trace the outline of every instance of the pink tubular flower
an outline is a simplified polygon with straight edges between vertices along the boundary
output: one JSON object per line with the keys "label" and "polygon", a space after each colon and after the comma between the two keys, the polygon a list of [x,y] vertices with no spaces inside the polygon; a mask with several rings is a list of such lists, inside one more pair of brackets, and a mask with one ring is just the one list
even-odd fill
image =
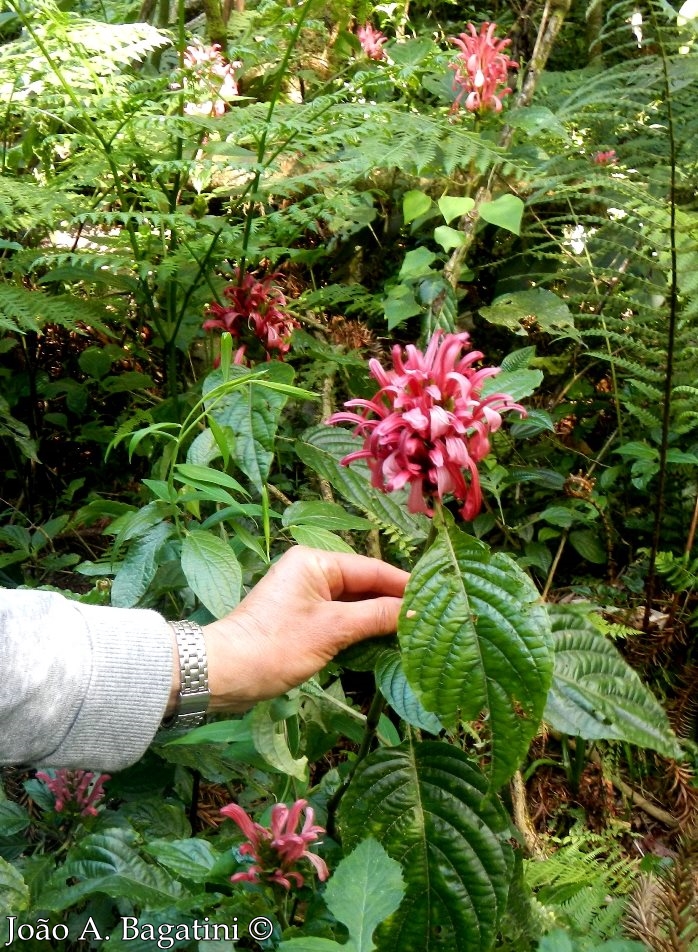
{"label": "pink tubular flower", "polygon": [[[251,331],[253,336],[260,340],[269,360],[274,350],[281,358],[289,351],[291,335],[298,322],[282,310],[286,305],[286,300],[281,290],[272,284],[280,274],[273,274],[261,279],[248,272],[240,279],[238,271],[238,284],[225,288],[224,295],[232,303],[228,306],[215,303],[209,304],[208,311],[211,316],[202,325],[204,330],[220,329],[226,331],[239,340],[245,336],[247,331]],[[236,362],[241,362],[247,344],[243,344],[236,357]]]}
{"label": "pink tubular flower", "polygon": [[[328,878],[329,872],[324,860],[308,850],[309,845],[318,840],[318,835],[325,832],[324,828],[314,823],[314,812],[305,799],[299,799],[289,808],[283,804],[275,804],[271,812],[271,825],[269,829],[253,821],[241,806],[232,803],[221,809],[221,814],[233,820],[248,840],[240,848],[240,853],[251,856],[255,862],[244,871],[234,874],[231,878],[232,882],[244,881],[256,883],[263,881],[279,885],[290,891],[293,884],[300,889],[304,884],[304,876],[293,867],[302,859],[307,859],[315,869],[321,882]],[[302,828],[297,832],[302,810],[306,812]]]}
{"label": "pink tubular flower", "polygon": [[375,60],[386,60],[386,54],[382,47],[386,43],[388,38],[379,30],[375,29],[371,24],[368,23],[361,27],[357,31],[357,36],[363,51],[368,58]]}
{"label": "pink tubular flower", "polygon": [[83,770],[71,770],[62,768],[54,771],[52,776],[43,771],[37,771],[35,777],[46,785],[55,798],[54,808],[56,812],[67,812],[78,813],[82,816],[97,816],[97,806],[105,794],[103,784],[110,779],[110,775],[104,774],[98,774]]}
{"label": "pink tubular flower", "polygon": [[472,520],[481,510],[482,500],[477,464],[490,450],[488,435],[501,427],[501,412],[515,410],[525,416],[525,410],[504,392],[481,396],[483,383],[501,369],[494,366],[474,371],[472,365],[484,357],[480,351],[470,351],[469,333],[449,334],[436,330],[424,354],[413,345],[406,345],[406,357],[396,345],[392,351],[394,369],[386,371],[376,358],[369,361],[370,371],[381,387],[372,400],[354,399],[346,402],[345,407],[361,407],[364,413],[340,412],[329,417],[328,424],[350,422],[356,426],[356,432],[365,437],[364,447],[340,460],[345,466],[358,459],[366,459],[371,473],[373,486],[387,493],[410,485],[409,511],[432,514],[427,501],[450,493],[463,503],[461,514],[465,520]]}
{"label": "pink tubular flower", "polygon": [[186,48],[183,56],[185,71],[185,88],[194,95],[196,101],[188,102],[185,107],[185,112],[190,114],[221,117],[227,109],[229,100],[238,95],[238,87],[234,75],[235,70],[243,65],[238,61],[230,63],[222,56],[219,43],[207,47],[199,41]]}
{"label": "pink tubular flower", "polygon": [[611,150],[596,152],[593,156],[593,162],[598,165],[609,165],[617,163],[617,155],[615,150],[611,149]]}
{"label": "pink tubular flower", "polygon": [[494,36],[497,27],[495,23],[484,22],[479,33],[471,22],[466,25],[470,33],[461,33],[459,37],[451,37],[449,41],[461,49],[456,61],[449,66],[455,71],[453,89],[459,89],[452,110],[457,110],[464,96],[467,111],[476,112],[492,109],[499,113],[502,108],[502,98],[513,91],[507,84],[509,69],[518,68],[518,63],[509,58],[504,51],[511,43],[510,39],[496,40]]}

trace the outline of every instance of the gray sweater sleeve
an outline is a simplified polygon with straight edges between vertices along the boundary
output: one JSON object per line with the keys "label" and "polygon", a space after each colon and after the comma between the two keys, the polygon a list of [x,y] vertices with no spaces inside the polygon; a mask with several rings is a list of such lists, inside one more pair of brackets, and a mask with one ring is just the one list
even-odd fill
{"label": "gray sweater sleeve", "polygon": [[153,611],[84,605],[50,592],[0,589],[0,656],[2,660],[2,680],[0,684],[0,764],[32,764],[109,771],[121,770],[141,757],[152,740],[163,716],[170,692],[174,645],[170,628],[162,617]]}

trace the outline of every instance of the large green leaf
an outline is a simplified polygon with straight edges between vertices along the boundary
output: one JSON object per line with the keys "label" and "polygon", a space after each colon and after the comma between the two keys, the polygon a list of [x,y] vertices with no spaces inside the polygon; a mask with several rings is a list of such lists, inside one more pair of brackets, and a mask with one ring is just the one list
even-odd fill
{"label": "large green leaf", "polygon": [[545,720],[562,733],[587,739],[617,739],[655,750],[666,757],[681,758],[682,752],[662,707],[610,641],[600,632],[589,617],[589,610],[564,606],[549,606],[553,629],[554,663],[553,679],[544,713]]}
{"label": "large green leaf", "polygon": [[342,466],[338,460],[362,447],[363,441],[348,431],[337,427],[319,426],[308,430],[296,444],[296,451],[303,462],[331,483],[334,488],[397,541],[410,548],[426,538],[428,523],[425,517],[407,513],[406,492],[385,494],[370,485],[370,474],[364,461],[357,461],[348,466]]}
{"label": "large green leaf", "polygon": [[145,852],[156,859],[163,866],[170,870],[178,877],[195,882],[203,882],[209,877],[210,873],[220,856],[207,840],[190,837],[186,839],[173,840],[159,839],[152,840],[145,845]]}
{"label": "large green leaf", "polygon": [[181,885],[162,869],[145,861],[134,848],[135,834],[129,829],[110,829],[106,832],[88,835],[71,849],[65,862],[50,877],[36,900],[36,908],[59,912],[72,906],[88,896],[98,893],[117,899],[121,898],[154,908],[173,902],[181,896]]}
{"label": "large green leaf", "polygon": [[111,592],[111,601],[114,606],[125,608],[134,607],[146,592],[158,569],[158,556],[164,544],[173,532],[173,527],[170,523],[160,522],[153,526],[143,535],[132,543],[114,579]]}
{"label": "large green leaf", "polygon": [[409,683],[405,675],[400,652],[396,650],[387,649],[379,656],[375,669],[376,682],[381,692],[396,713],[411,725],[437,735],[443,728],[437,716],[423,707]]}
{"label": "large green leaf", "polygon": [[336,919],[346,925],[349,932],[349,941],[343,945],[329,939],[317,938],[315,944],[309,945],[306,937],[294,939],[281,943],[279,952],[311,952],[372,952],[376,947],[373,941],[373,934],[377,926],[397,909],[405,893],[405,888],[399,863],[389,857],[384,849],[376,840],[369,838],[360,843],[352,852],[339,863],[330,880],[323,896],[326,905]]}
{"label": "large green leaf", "polygon": [[340,805],[339,822],[343,843],[348,849],[368,835],[378,840],[390,856],[402,864],[407,887],[405,898],[389,921],[377,930],[378,947],[383,952],[484,952],[491,946],[506,900],[514,856],[507,841],[508,824],[497,802],[487,796],[488,782],[458,747],[431,741],[377,750],[361,763]]}
{"label": "large green leaf", "polygon": [[478,207],[479,216],[487,222],[505,229],[516,235],[520,235],[521,223],[524,207],[523,201],[517,196],[510,194],[504,194],[491,201],[481,203]]}
{"label": "large green leaf", "polygon": [[367,519],[350,514],[338,504],[317,500],[312,501],[301,501],[293,503],[284,510],[282,517],[282,525],[286,527],[291,525],[314,526],[321,527],[329,531],[356,530],[367,530],[372,528],[372,523]]}
{"label": "large green leaf", "polygon": [[217,618],[221,618],[238,605],[240,598],[242,574],[240,565],[230,546],[218,536],[206,531],[193,530],[183,539],[181,557],[182,569],[190,587],[206,608]]}
{"label": "large green leaf", "polygon": [[290,750],[285,720],[275,720],[272,715],[273,707],[273,702],[268,701],[257,704],[251,713],[252,738],[257,752],[264,758],[265,762],[277,772],[291,776],[301,781],[307,781],[308,765],[307,757],[295,758]]}
{"label": "large green leaf", "polygon": [[498,295],[490,305],[481,307],[478,312],[489,323],[506,327],[514,332],[522,332],[522,322],[534,318],[540,330],[551,335],[569,337],[579,340],[579,335],[575,328],[573,315],[567,303],[552,291],[537,287]]}
{"label": "large green leaf", "polygon": [[0,909],[10,911],[14,916],[28,908],[30,897],[29,889],[19,871],[12,865],[0,856]]}
{"label": "large green leaf", "polygon": [[0,801],[0,837],[10,837],[26,829],[30,824],[30,818],[26,809],[19,804],[9,800]]}
{"label": "large green leaf", "polygon": [[487,546],[453,527],[440,529],[436,542],[418,562],[408,584],[398,629],[405,673],[427,710],[435,712],[446,726],[454,727],[460,719],[473,720],[487,713],[486,726],[491,738],[491,781],[496,788],[514,773],[539,725],[552,675],[552,655],[549,620],[531,581],[508,555],[490,552]]}
{"label": "large green leaf", "polygon": [[[274,456],[274,447],[276,432],[281,412],[288,398],[288,393],[263,385],[267,381],[271,384],[290,385],[295,373],[289,365],[275,361],[265,366],[266,373],[263,380],[230,392],[211,409],[210,415],[220,426],[231,430],[235,439],[235,462],[260,491],[267,479]],[[214,373],[208,376],[204,383],[204,394],[209,393],[221,383],[222,378]],[[250,371],[233,365],[230,369],[231,376],[246,374]]]}
{"label": "large green leaf", "polygon": [[316,526],[290,525],[289,530],[291,535],[298,544],[322,550],[336,552],[346,552],[353,553],[355,550],[339,536],[329,530]]}

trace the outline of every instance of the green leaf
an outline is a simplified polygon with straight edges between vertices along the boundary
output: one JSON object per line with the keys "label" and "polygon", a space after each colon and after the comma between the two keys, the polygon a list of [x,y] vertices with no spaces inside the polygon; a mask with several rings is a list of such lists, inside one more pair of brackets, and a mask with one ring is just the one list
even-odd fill
{"label": "green leaf", "polygon": [[303,526],[293,525],[288,528],[291,535],[298,544],[325,551],[353,553],[355,550],[339,536],[328,530],[314,526]]}
{"label": "green leaf", "polygon": [[[167,430],[180,430],[180,425],[170,422],[153,423],[146,427],[139,429],[132,434],[129,442],[128,453],[129,461],[131,461],[134,453],[140,443],[148,436],[157,433],[168,440],[176,442],[176,436],[172,433],[168,433]],[[112,448],[117,445],[120,440],[117,435],[112,441],[107,448],[107,456]]]}
{"label": "green leaf", "polygon": [[512,397],[515,401],[519,401],[531,395],[543,381],[543,373],[539,370],[527,369],[512,371],[505,371],[493,377],[488,378],[483,385],[481,393],[486,396],[496,393],[504,393]]}
{"label": "green leaf", "polygon": [[430,952],[434,950],[460,952],[484,952],[491,947],[506,900],[513,858],[507,839],[508,823],[498,804],[487,796],[487,781],[461,749],[437,742],[405,743],[399,747],[381,748],[362,761],[341,803],[338,819],[344,846],[350,848],[368,835],[375,838],[392,858],[401,863],[407,887],[405,898],[387,924],[378,928],[377,943],[382,952]]}
{"label": "green leaf", "polygon": [[127,392],[131,393],[137,390],[144,390],[153,386],[153,379],[149,375],[137,372],[127,372],[114,376],[109,376],[100,381],[101,388],[108,393],[123,393]]}
{"label": "green leaf", "polygon": [[447,252],[456,247],[459,247],[464,244],[466,240],[463,232],[449,226],[444,225],[434,229],[434,240]]}
{"label": "green leaf", "polygon": [[[223,744],[238,742],[246,742],[252,739],[251,729],[247,720],[236,719],[230,720],[218,721],[189,730],[184,734],[178,734],[172,739],[166,741],[166,746],[183,745],[210,744],[218,743]],[[158,739],[164,739],[167,734],[161,734]]]}
{"label": "green leaf", "polygon": [[307,757],[294,758],[289,748],[286,722],[282,720],[274,721],[271,713],[273,701],[257,703],[251,714],[252,733],[255,749],[264,759],[267,764],[279,773],[286,774],[301,781],[307,781]]}
{"label": "green leaf", "polygon": [[416,301],[412,287],[400,284],[389,289],[387,294],[383,301],[384,314],[390,331],[411,317],[422,313],[422,308]]}
{"label": "green leaf", "polygon": [[534,318],[541,332],[557,336],[569,337],[578,341],[579,337],[574,324],[574,318],[567,304],[557,295],[551,291],[541,288],[532,288],[500,295],[488,306],[479,307],[479,314],[489,323],[505,327],[517,333],[527,333],[521,323],[526,319]]}
{"label": "green leaf", "polygon": [[595,564],[605,564],[608,557],[607,549],[599,538],[599,534],[590,529],[582,529],[571,532],[569,538],[570,543],[582,558]]}
{"label": "green leaf", "polygon": [[542,432],[555,432],[555,424],[550,415],[547,411],[540,409],[528,409],[527,416],[519,421],[514,423],[509,427],[509,431],[512,437],[523,439],[527,438],[531,438]]}
{"label": "green leaf", "polygon": [[408,224],[428,212],[432,205],[432,201],[430,197],[423,192],[416,190],[410,190],[403,195],[403,215],[404,223]]}
{"label": "green leaf", "polygon": [[242,575],[240,564],[228,543],[216,535],[202,530],[193,530],[183,539],[181,557],[182,569],[189,585],[194,593],[215,618],[221,618],[238,605],[240,598]]}
{"label": "green leaf", "polygon": [[443,729],[437,715],[425,710],[406,678],[403,667],[400,652],[396,650],[386,650],[379,658],[375,668],[376,683],[384,697],[399,716],[412,726],[436,735]]}
{"label": "green leaf", "polygon": [[351,944],[357,952],[372,952],[375,946],[372,940],[374,930],[398,908],[406,891],[400,864],[389,857],[384,848],[374,839],[368,838],[362,842],[346,857],[341,861],[329,882],[324,894],[325,903],[334,917],[348,927]]}
{"label": "green leaf", "polygon": [[531,361],[536,357],[536,348],[533,346],[528,346],[518,349],[507,354],[501,361],[501,370],[510,372],[529,368]]}
{"label": "green leaf", "polygon": [[478,207],[479,216],[487,222],[509,231],[516,235],[520,234],[521,223],[524,207],[523,201],[515,195],[509,194],[503,194],[493,201],[481,203]]}
{"label": "green leaf", "polygon": [[208,841],[191,837],[187,839],[177,840],[153,840],[145,844],[145,852],[179,877],[196,882],[205,882],[220,855],[216,852]]}
{"label": "green leaf", "polygon": [[239,481],[226,473],[208,466],[189,463],[177,464],[174,468],[177,475],[181,481],[193,486],[204,485],[222,486],[249,497],[249,495]]}
{"label": "green leaf", "polygon": [[663,756],[681,760],[682,751],[672,731],[665,711],[610,641],[599,631],[590,619],[588,609],[550,605],[549,610],[552,623],[554,654],[554,674],[543,718],[555,729],[571,736],[579,736],[588,740],[602,739],[621,740],[659,752]]}
{"label": "green leaf", "polygon": [[151,528],[131,545],[113,581],[111,592],[111,601],[114,606],[124,608],[134,607],[147,591],[158,569],[158,558],[160,551],[173,532],[173,527],[170,523],[159,522]]}
{"label": "green leaf", "polygon": [[533,584],[511,558],[502,553],[491,553],[487,546],[453,527],[440,529],[437,540],[417,564],[408,583],[398,628],[406,675],[427,710],[434,711],[447,727],[455,727],[460,719],[475,720],[487,711],[486,727],[491,737],[491,783],[496,789],[515,772],[538,727],[552,675],[552,655],[548,617]]}
{"label": "green leaf", "polygon": [[50,877],[36,899],[35,906],[40,909],[60,912],[95,894],[103,894],[114,900],[123,899],[153,908],[171,904],[181,898],[182,886],[162,869],[145,861],[135,849],[136,834],[130,829],[110,829],[106,832],[88,835],[79,841],[70,851],[65,862]]}
{"label": "green leaf", "polygon": [[26,829],[30,824],[30,819],[26,809],[19,804],[8,800],[0,801],[0,837],[7,837],[12,836]]}
{"label": "green leaf", "polygon": [[342,466],[339,460],[363,446],[363,440],[338,427],[320,426],[309,429],[296,444],[296,452],[302,461],[325,479],[352,504],[365,513],[368,518],[395,539],[401,539],[404,547],[411,548],[426,537],[429,522],[424,516],[408,514],[406,502],[407,497],[404,491],[387,495],[370,486],[370,474],[365,461],[357,461],[348,466]]}
{"label": "green leaf", "polygon": [[399,863],[389,857],[383,848],[376,840],[369,838],[361,843],[339,863],[326,888],[323,897],[328,908],[335,918],[347,926],[349,937],[348,943],[341,944],[329,939],[314,937],[310,943],[306,937],[287,940],[279,945],[280,952],[312,952],[372,952],[376,947],[373,941],[373,934],[377,926],[391,915],[398,907],[405,893],[405,887]]}
{"label": "green leaf", "polygon": [[29,907],[30,897],[29,889],[20,872],[4,858],[0,857],[0,909],[10,911],[15,916]]}
{"label": "green leaf", "polygon": [[569,140],[569,134],[560,120],[549,108],[542,106],[528,106],[520,108],[515,108],[507,111],[507,123],[514,128],[520,128],[530,137],[543,133],[560,139]]}
{"label": "green leaf", "polygon": [[105,376],[110,370],[115,360],[124,355],[122,349],[114,345],[108,345],[105,347],[91,346],[85,349],[80,355],[78,359],[78,363],[81,370],[87,375],[97,380]]}
{"label": "green leaf", "polygon": [[[209,414],[220,426],[229,428],[235,436],[235,462],[260,492],[267,479],[274,456],[275,438],[280,416],[289,394],[284,390],[263,385],[267,380],[270,384],[289,385],[294,377],[293,369],[287,364],[275,361],[265,365],[266,374],[262,381],[231,391],[209,410]],[[222,382],[215,373],[208,376],[204,382],[204,395],[208,394]],[[249,372],[243,368],[233,365],[230,369],[232,377],[245,375]]]}
{"label": "green leaf", "polygon": [[452,196],[444,195],[438,201],[438,206],[447,224],[448,224],[456,218],[465,215],[473,209],[475,204],[474,200],[470,197],[464,196]]}
{"label": "green leaf", "polygon": [[431,266],[437,259],[437,255],[424,246],[421,246],[413,250],[407,252],[398,275],[400,281],[405,281],[414,280],[431,274]]}
{"label": "green leaf", "polygon": [[332,531],[370,530],[373,526],[371,522],[367,519],[349,514],[339,504],[321,501],[294,502],[285,509],[282,518],[282,525],[286,527],[292,525],[317,526]]}

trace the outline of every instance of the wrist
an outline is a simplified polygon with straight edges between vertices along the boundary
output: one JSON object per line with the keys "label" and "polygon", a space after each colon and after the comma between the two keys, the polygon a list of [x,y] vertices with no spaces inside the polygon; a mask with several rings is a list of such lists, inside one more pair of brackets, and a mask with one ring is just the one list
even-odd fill
{"label": "wrist", "polygon": [[208,678],[208,657],[204,632],[200,625],[190,621],[169,622],[173,637],[173,662],[169,702],[166,709],[166,727],[174,726],[190,728],[202,723],[209,707],[210,697]]}

